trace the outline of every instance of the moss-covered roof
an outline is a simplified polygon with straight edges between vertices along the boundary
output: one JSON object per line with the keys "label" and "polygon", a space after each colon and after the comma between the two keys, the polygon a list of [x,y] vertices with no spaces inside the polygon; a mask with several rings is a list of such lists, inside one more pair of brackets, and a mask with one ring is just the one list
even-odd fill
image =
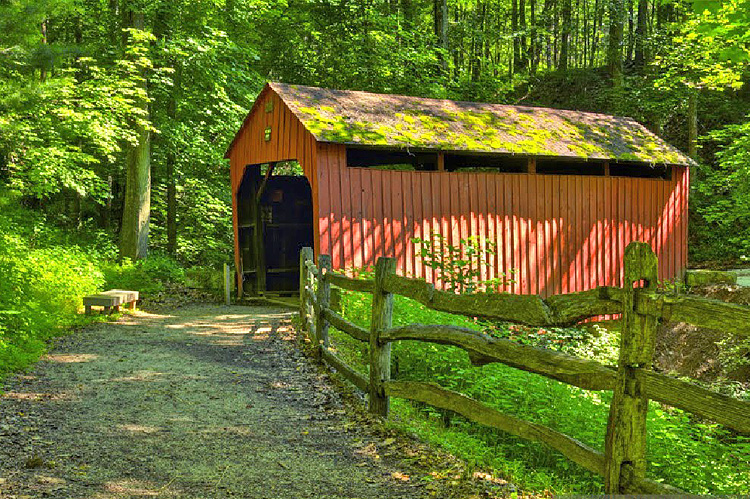
{"label": "moss-covered roof", "polygon": [[632,119],[593,113],[545,108],[456,101],[354,91],[346,91],[277,83],[268,83],[318,141],[335,143],[430,150],[479,152],[646,162],[654,164],[693,165],[692,160]]}

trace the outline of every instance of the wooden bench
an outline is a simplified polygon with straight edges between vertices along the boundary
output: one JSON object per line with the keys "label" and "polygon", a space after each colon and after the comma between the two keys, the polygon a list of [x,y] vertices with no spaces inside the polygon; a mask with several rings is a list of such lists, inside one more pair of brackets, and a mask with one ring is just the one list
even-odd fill
{"label": "wooden bench", "polygon": [[136,310],[136,303],[139,298],[139,291],[119,290],[115,289],[104,292],[84,297],[83,302],[86,314],[91,314],[93,306],[99,306],[103,307],[103,311],[107,313],[115,312],[119,311],[120,306],[130,305],[131,310]]}

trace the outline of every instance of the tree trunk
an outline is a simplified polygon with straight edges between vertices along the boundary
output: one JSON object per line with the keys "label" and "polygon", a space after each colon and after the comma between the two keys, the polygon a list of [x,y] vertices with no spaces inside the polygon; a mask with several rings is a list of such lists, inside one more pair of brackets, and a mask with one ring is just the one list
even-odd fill
{"label": "tree trunk", "polygon": [[520,56],[519,63],[519,69],[526,70],[528,65],[528,53],[526,33],[526,9],[525,0],[519,0],[518,5],[518,9],[519,39],[520,48],[519,49]]}
{"label": "tree trunk", "polygon": [[121,257],[137,260],[146,257],[148,250],[148,242],[150,207],[150,185],[151,181],[150,168],[150,132],[141,125],[136,125],[136,131],[138,143],[134,146],[128,146],[126,165],[126,182],[124,206],[121,231],[120,250]]}
{"label": "tree trunk", "polygon": [[581,45],[579,42],[579,38],[581,35],[581,0],[576,0],[576,4],[572,14],[576,17],[573,23],[573,42],[568,44],[568,50],[573,51],[573,67],[581,67]]}
{"label": "tree trunk", "polygon": [[511,5],[511,28],[512,34],[513,56],[512,65],[513,69],[512,73],[516,73],[520,64],[520,42],[518,36],[518,0],[512,0]]}
{"label": "tree trunk", "polygon": [[478,23],[479,29],[473,36],[471,80],[476,83],[481,78],[482,62],[484,28],[486,12],[486,4],[478,5],[479,15]]}
{"label": "tree trunk", "polygon": [[[176,255],[177,247],[177,219],[176,185],[175,168],[176,158],[174,148],[174,144],[167,144],[168,149],[166,155],[167,196],[167,249],[170,254]],[[179,69],[176,69],[174,84],[169,100],[167,110],[167,115],[172,123],[176,123],[176,94],[179,88]]]}
{"label": "tree trunk", "polygon": [[[454,78],[458,79],[461,72],[461,57],[463,45],[463,36],[459,41],[455,50],[453,50],[454,68]],[[460,5],[457,5],[454,11],[454,22],[458,25],[460,21],[461,16],[461,12]]]}
{"label": "tree trunk", "polygon": [[405,26],[409,29],[415,25],[416,15],[416,11],[415,6],[412,0],[401,0],[401,8]]}
{"label": "tree trunk", "polygon": [[582,42],[583,49],[581,55],[581,60],[580,67],[586,67],[588,59],[589,47],[589,11],[587,1],[583,0],[582,6],[583,16],[583,23],[582,30],[580,38]]}
{"label": "tree trunk", "polygon": [[560,28],[560,12],[558,0],[553,0],[552,9],[552,22],[551,29],[553,45],[552,56],[553,54],[553,67],[557,67],[559,59]]}
{"label": "tree trunk", "polygon": [[633,57],[635,41],[635,25],[634,20],[635,16],[632,2],[628,2],[628,31],[626,59],[629,63],[633,61]]}
{"label": "tree trunk", "polygon": [[[46,46],[48,43],[47,28],[47,20],[43,20],[40,26],[41,44]],[[40,71],[40,82],[44,83],[47,80],[46,53],[45,56],[41,62]]]}
{"label": "tree trunk", "polygon": [[688,148],[688,155],[693,159],[697,161],[698,159],[697,149],[698,127],[697,109],[698,89],[691,89],[688,98],[688,137],[689,141]]}
{"label": "tree trunk", "polygon": [[568,69],[569,48],[571,24],[571,0],[563,0],[562,5],[561,14],[562,18],[560,53],[558,64],[558,69],[564,71]]}
{"label": "tree trunk", "polygon": [[[167,243],[167,251],[174,256],[177,250],[177,225],[176,182],[175,171],[176,157],[174,140],[170,140],[168,135],[164,134],[160,136],[159,144],[165,149],[166,182],[167,192],[167,209],[166,213]],[[181,67],[176,57],[170,57],[168,61],[169,65],[174,71],[174,75],[171,88],[166,99],[166,115],[168,119],[168,128],[177,122],[176,110],[181,86]],[[167,46],[171,37],[170,21],[173,17],[170,4],[166,3],[158,8],[154,20],[153,35]]]}
{"label": "tree trunk", "polygon": [[546,32],[544,36],[545,44],[545,51],[546,67],[549,71],[553,66],[553,58],[551,36],[550,34],[553,32],[553,20],[551,10],[551,5],[554,0],[545,0],[542,12],[542,18],[544,25],[546,28]]}
{"label": "tree trunk", "polygon": [[[137,140],[135,145],[127,144],[126,163],[126,181],[124,205],[120,238],[120,257],[135,260],[143,258],[147,255],[150,211],[151,171],[150,165],[151,153],[151,139],[149,129],[139,123],[134,126]],[[143,30],[145,26],[143,13],[131,13],[128,14],[130,27]],[[142,99],[139,105],[148,116],[148,99]],[[147,89],[146,75],[141,83],[143,89]]]}
{"label": "tree trunk", "polygon": [[639,0],[638,5],[638,19],[636,31],[635,48],[635,56],[634,60],[636,69],[642,70],[648,61],[646,42],[648,35],[648,0]]}
{"label": "tree trunk", "polygon": [[590,52],[589,66],[594,67],[596,63],[596,58],[598,51],[598,42],[601,25],[601,13],[600,0],[595,0],[594,14],[592,24],[592,36],[590,46],[591,47]]}
{"label": "tree trunk", "polygon": [[74,190],[72,193],[73,198],[72,203],[72,210],[73,218],[72,216],[73,225],[76,230],[80,230],[82,226],[82,203],[81,194]]}
{"label": "tree trunk", "polygon": [[530,56],[530,73],[533,74],[536,72],[538,65],[538,56],[539,46],[536,11],[536,0],[530,0],[530,26],[531,28],[529,52]]}
{"label": "tree trunk", "polygon": [[448,52],[447,23],[448,13],[447,4],[447,0],[434,0],[433,4],[434,12],[434,31],[438,46],[442,51],[438,53],[438,57],[443,75],[447,75],[447,60],[446,56]]}
{"label": "tree trunk", "polygon": [[609,73],[612,80],[612,84],[614,88],[618,88],[622,87],[623,81],[623,56],[622,52],[625,10],[625,4],[624,0],[609,0],[610,4],[610,27],[609,31],[608,64]]}
{"label": "tree trunk", "polygon": [[113,179],[112,175],[107,175],[107,195],[105,203],[99,206],[99,211],[100,227],[109,230],[111,222],[111,218],[113,190]]}

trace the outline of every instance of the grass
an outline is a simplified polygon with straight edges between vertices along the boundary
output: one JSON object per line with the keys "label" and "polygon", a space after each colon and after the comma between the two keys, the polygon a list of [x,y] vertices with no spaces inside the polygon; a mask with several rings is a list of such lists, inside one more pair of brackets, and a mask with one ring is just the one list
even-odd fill
{"label": "grass", "polygon": [[25,369],[39,359],[45,352],[49,341],[69,330],[103,318],[81,315],[82,296],[111,288],[135,289],[147,294],[162,291],[166,282],[181,282],[185,278],[183,269],[170,257],[157,254],[137,263],[115,261],[117,251],[110,236],[102,232],[88,229],[79,231],[66,230],[47,217],[34,210],[25,207],[17,194],[4,192],[0,197],[0,304],[0,380],[9,373]]}
{"label": "grass", "polygon": [[[459,348],[404,340],[393,344],[393,379],[430,381],[471,396],[505,413],[548,426],[574,437],[603,452],[611,392],[591,392],[496,363],[480,367],[472,367],[465,352]],[[530,492],[551,492],[557,494],[592,494],[604,491],[602,479],[543,446],[470,422],[459,416],[421,404],[395,399],[392,404],[391,424],[447,449],[468,462],[487,469]],[[649,477],[698,494],[747,494],[750,490],[750,439],[733,433],[720,426],[693,419],[684,412],[652,402],[648,413]],[[541,329],[482,323],[469,318],[431,310],[412,300],[395,296],[393,325],[414,323],[451,324],[481,330],[528,344],[562,351],[608,364],[616,363],[619,336],[614,331],[594,326],[565,329]],[[364,327],[369,326],[371,299],[369,295],[342,291],[342,313],[346,318]],[[333,344],[343,358],[362,372],[367,372],[366,347],[338,331],[332,330]]]}

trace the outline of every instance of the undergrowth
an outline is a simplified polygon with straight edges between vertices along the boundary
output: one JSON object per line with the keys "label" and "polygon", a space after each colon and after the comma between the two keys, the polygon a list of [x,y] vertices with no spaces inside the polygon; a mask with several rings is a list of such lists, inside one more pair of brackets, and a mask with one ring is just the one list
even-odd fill
{"label": "undergrowth", "polygon": [[24,207],[22,198],[12,193],[3,193],[0,198],[0,380],[8,373],[24,369],[37,360],[45,351],[48,341],[70,329],[103,318],[79,315],[83,296],[110,288],[133,289],[145,294],[162,291],[166,283],[179,283],[185,280],[184,271],[179,264],[169,257],[157,254],[137,263],[116,261],[116,248],[109,234],[89,227],[76,231],[64,230],[35,210]]}
{"label": "undergrowth", "polygon": [[[497,363],[473,368],[465,351],[455,347],[411,341],[394,342],[392,349],[393,379],[435,382],[446,388],[467,394],[505,413],[547,426],[572,436],[603,453],[611,393],[587,391]],[[449,450],[470,463],[485,468],[527,490],[538,492],[593,494],[603,492],[603,480],[548,448],[466,420],[458,415],[422,404],[395,399],[392,404],[391,423]],[[719,425],[702,422],[681,411],[652,402],[648,414],[649,476],[693,493],[708,494],[747,494],[750,490],[750,439],[731,433]],[[394,326],[416,323],[429,324],[450,324],[466,327],[540,347],[549,348],[612,365],[616,363],[619,336],[614,332],[601,327],[553,329],[526,328],[494,323],[484,323],[468,318],[431,310],[412,300],[395,296],[393,318]],[[343,316],[363,327],[369,327],[371,296],[342,290],[341,305]],[[332,329],[333,346],[344,359],[363,372],[367,372],[367,348],[340,332]]]}

